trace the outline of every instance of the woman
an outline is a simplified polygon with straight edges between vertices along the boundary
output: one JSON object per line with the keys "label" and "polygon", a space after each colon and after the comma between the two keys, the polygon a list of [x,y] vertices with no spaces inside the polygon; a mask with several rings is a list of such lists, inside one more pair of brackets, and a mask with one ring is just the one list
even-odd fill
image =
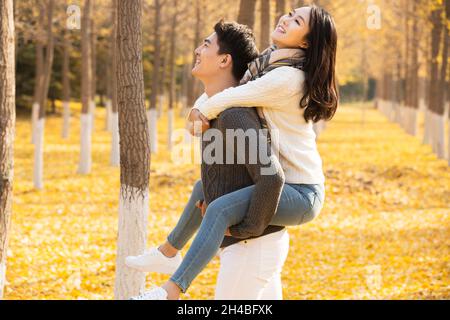
{"label": "woman", "polygon": [[[232,106],[251,107],[258,106],[258,113],[265,119],[272,137],[272,145],[277,153],[285,175],[285,183],[278,208],[270,224],[275,225],[298,225],[312,220],[319,214],[325,197],[324,178],[321,159],[317,150],[312,123],[322,120],[330,120],[335,114],[338,104],[338,97],[335,78],[335,65],[337,42],[337,35],[333,20],[324,9],[314,6],[309,6],[296,9],[281,17],[278,25],[272,34],[272,39],[277,49],[266,50],[263,55],[251,64],[242,85],[225,90],[207,99],[203,98],[199,99],[190,114],[189,121],[213,119],[224,110]],[[181,292],[185,292],[194,278],[213,257],[219,246],[224,234],[234,236],[232,222],[246,215],[246,202],[251,196],[253,190],[251,186],[223,196],[209,204],[199,231],[182,263],[179,251],[184,243],[186,234],[192,234],[192,230],[181,230],[177,228],[170,234],[166,243],[141,256],[127,258],[127,265],[143,271],[155,271],[173,274],[168,282],[136,298],[139,299],[178,299]],[[187,207],[180,220],[189,219],[195,199],[201,199],[201,185],[197,184]],[[220,234],[216,237],[210,237],[213,232]],[[215,239],[215,241],[205,241],[201,239]]]}

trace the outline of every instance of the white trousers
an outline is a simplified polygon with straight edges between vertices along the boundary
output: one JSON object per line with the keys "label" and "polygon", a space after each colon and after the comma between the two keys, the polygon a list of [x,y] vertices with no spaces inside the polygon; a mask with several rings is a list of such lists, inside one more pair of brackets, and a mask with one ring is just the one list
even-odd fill
{"label": "white trousers", "polygon": [[220,250],[220,268],[217,280],[215,295],[215,300],[282,300],[282,295],[281,272],[289,251],[289,235],[285,228],[283,230],[257,238],[240,242]]}

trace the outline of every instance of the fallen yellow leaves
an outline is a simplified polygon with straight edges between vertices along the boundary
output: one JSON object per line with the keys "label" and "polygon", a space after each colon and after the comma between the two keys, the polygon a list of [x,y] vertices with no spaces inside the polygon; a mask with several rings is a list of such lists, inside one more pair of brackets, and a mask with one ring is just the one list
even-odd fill
{"label": "fallen yellow leaves", "polygon": [[[429,146],[421,146],[420,139],[408,136],[395,124],[389,123],[377,110],[366,110],[365,123],[361,124],[361,109],[355,105],[342,107],[318,140],[326,174],[326,202],[323,211],[315,221],[289,230],[291,241],[290,253],[283,271],[284,298],[289,299],[448,299],[450,295],[449,269],[450,207],[450,171],[446,161],[436,159]],[[60,117],[47,118],[45,131],[44,178],[45,188],[41,191],[34,190],[32,184],[33,147],[30,143],[30,122],[28,118],[18,118],[15,151],[15,175],[12,231],[8,255],[6,299],[113,299],[119,182],[119,169],[109,167],[110,134],[104,131],[104,109],[97,108],[93,146],[93,173],[85,176],[76,174],[79,148],[79,104],[71,104],[74,112],[70,138],[64,141],[60,136],[62,121]],[[162,242],[175,224],[199,174],[199,168],[194,165],[176,165],[170,162],[170,153],[166,150],[167,118],[163,115],[158,124],[160,152],[152,157],[150,187],[150,211],[148,231],[148,245],[154,245]],[[188,298],[212,299],[220,260],[215,258],[195,281],[188,292]],[[147,283],[160,284],[167,276],[149,274]],[[183,128],[183,119],[178,116],[175,127]]]}

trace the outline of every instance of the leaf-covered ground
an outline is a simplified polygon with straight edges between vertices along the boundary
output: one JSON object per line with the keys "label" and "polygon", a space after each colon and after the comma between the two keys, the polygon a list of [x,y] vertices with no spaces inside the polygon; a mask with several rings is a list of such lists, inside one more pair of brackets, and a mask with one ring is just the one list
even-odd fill
{"label": "leaf-covered ground", "polygon": [[[396,124],[390,123],[377,111],[356,105],[346,105],[341,108],[320,137],[318,142],[326,174],[326,203],[319,217],[306,225],[290,228],[290,253],[283,271],[284,298],[290,299],[450,299],[449,260],[450,236],[450,171],[446,161],[437,159],[429,146],[421,145],[421,139],[408,136]],[[45,188],[41,191],[34,191],[32,181],[33,146],[30,142],[30,119],[19,116],[16,129],[14,201],[11,235],[8,255],[6,299],[113,299],[119,184],[119,168],[109,167],[110,134],[104,130],[104,109],[97,109],[93,145],[93,174],[83,176],[76,174],[79,151],[79,104],[72,104],[74,111],[70,139],[64,141],[60,136],[62,121],[60,116],[47,118],[45,129]],[[148,245],[161,243],[176,222],[199,174],[198,166],[191,164],[182,165],[170,163],[170,153],[166,150],[167,118],[163,115],[158,123],[159,141],[159,154],[151,156],[150,209]],[[191,286],[185,299],[212,299],[219,262],[216,257]],[[159,284],[168,277],[149,273],[148,284]],[[183,119],[179,116],[176,127],[183,127]]]}

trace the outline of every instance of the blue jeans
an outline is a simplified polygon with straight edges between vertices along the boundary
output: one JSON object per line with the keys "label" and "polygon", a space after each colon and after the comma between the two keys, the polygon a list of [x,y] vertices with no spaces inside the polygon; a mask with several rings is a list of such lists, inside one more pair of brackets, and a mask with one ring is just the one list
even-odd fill
{"label": "blue jeans", "polygon": [[[209,204],[203,218],[200,209],[195,206],[196,201],[204,199],[201,179],[195,183],[193,191],[180,219],[174,229],[169,235],[167,239],[170,244],[180,250],[186,244],[199,227],[200,228],[196,236],[177,271],[173,274],[170,280],[177,284],[183,292],[187,290],[193,280],[216,254],[223,240],[226,229],[231,226],[239,223],[246,215],[255,186],[252,185],[217,198]],[[277,210],[269,225],[286,226],[295,226],[311,221],[319,214],[323,206],[325,191],[323,184],[292,184],[286,183],[283,187]]]}

